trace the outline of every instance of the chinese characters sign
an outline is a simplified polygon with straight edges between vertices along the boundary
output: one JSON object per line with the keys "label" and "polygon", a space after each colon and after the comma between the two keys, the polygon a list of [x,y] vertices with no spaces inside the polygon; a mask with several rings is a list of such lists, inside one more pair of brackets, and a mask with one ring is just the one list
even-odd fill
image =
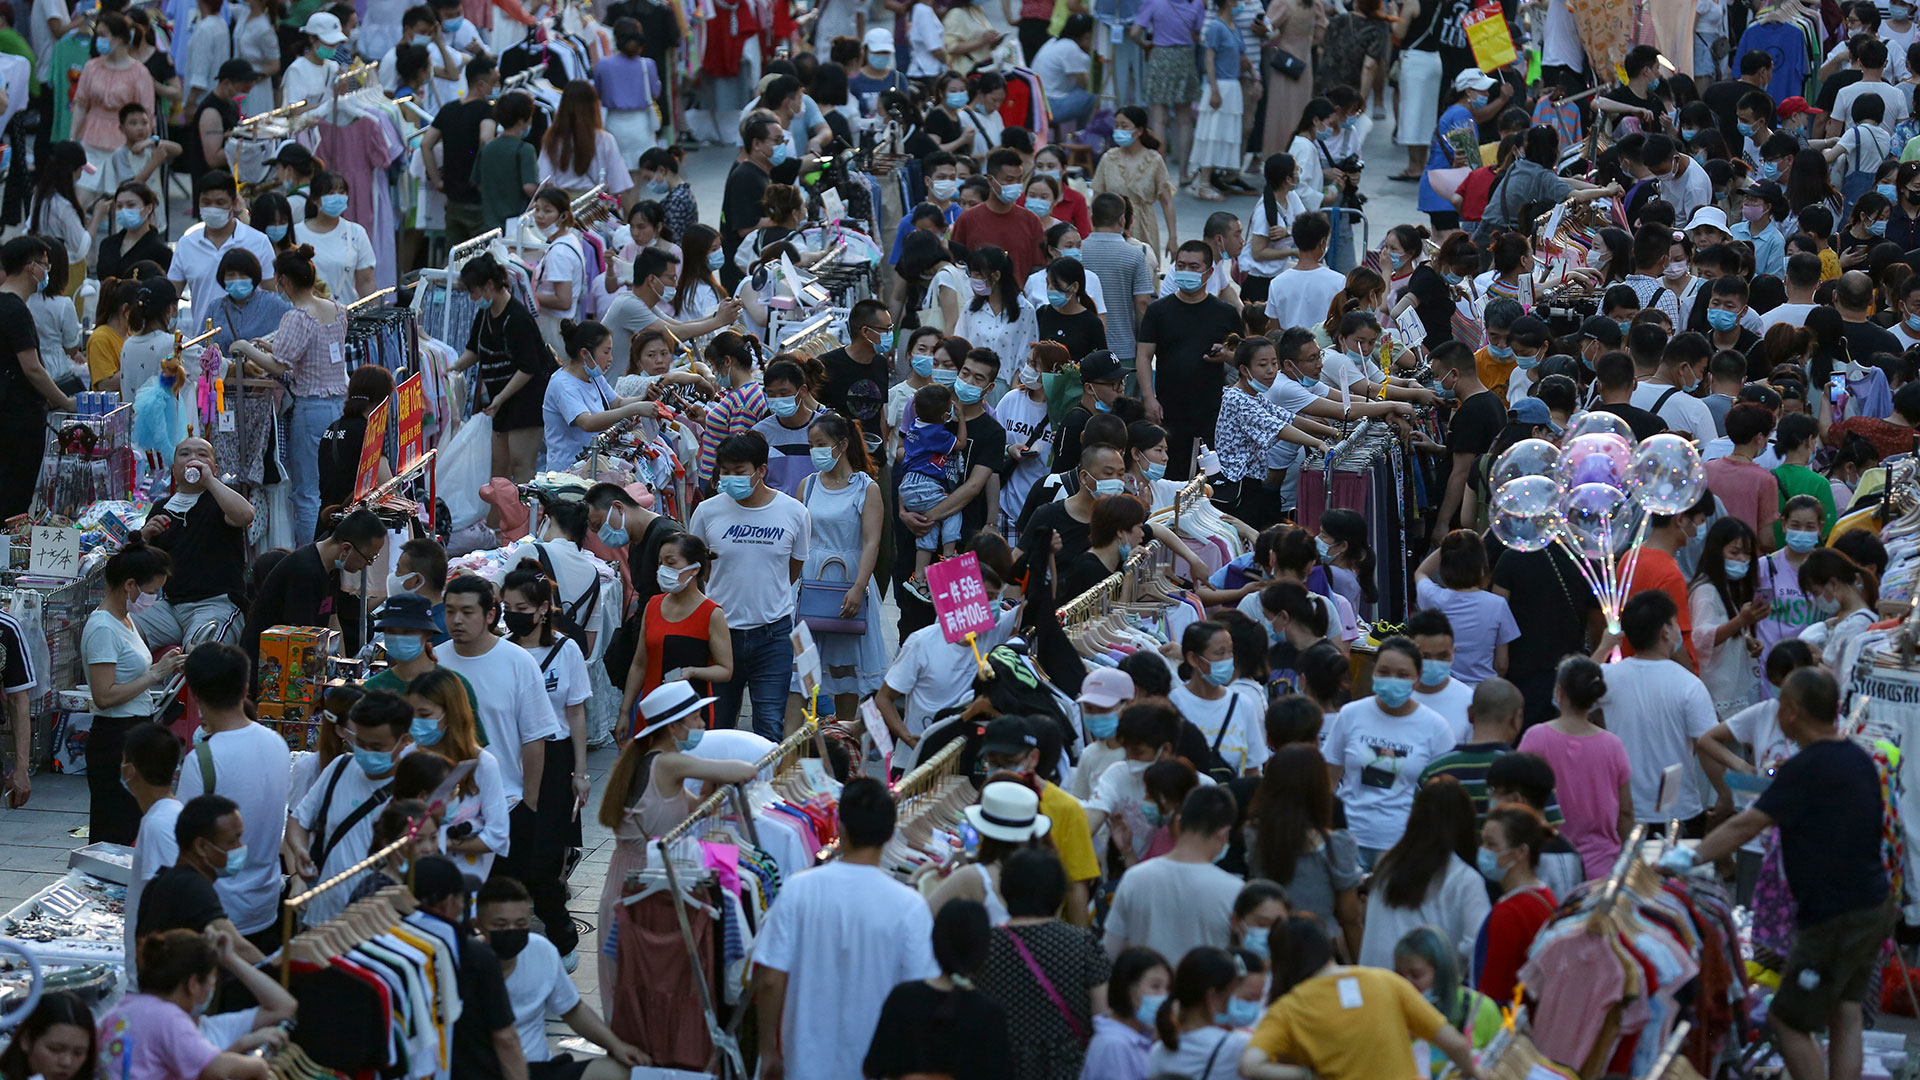
{"label": "chinese characters sign", "polygon": [[63,526],[32,526],[29,574],[72,579],[78,575],[81,558],[80,541],[81,534],[78,530]]}
{"label": "chinese characters sign", "polygon": [[378,484],[378,467],[383,458],[390,411],[388,401],[383,400],[369,413],[361,447],[355,484],[352,497],[356,501],[366,498]]}
{"label": "chinese characters sign", "polygon": [[416,374],[400,384],[397,390],[399,461],[397,472],[405,472],[424,453],[423,432],[425,397],[422,376]]}
{"label": "chinese characters sign", "polygon": [[956,644],[965,640],[969,634],[984,633],[994,627],[993,603],[986,590],[976,554],[967,553],[930,565],[927,572],[928,585],[938,623],[947,642]]}

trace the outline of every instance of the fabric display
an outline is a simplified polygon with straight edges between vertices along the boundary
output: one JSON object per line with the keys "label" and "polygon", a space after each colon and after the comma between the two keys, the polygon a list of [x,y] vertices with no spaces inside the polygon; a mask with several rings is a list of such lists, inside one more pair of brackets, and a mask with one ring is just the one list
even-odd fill
{"label": "fabric display", "polygon": [[1436,502],[1437,493],[1419,461],[1409,456],[1400,441],[1385,424],[1370,420],[1334,446],[1317,469],[1302,461],[1297,496],[1296,523],[1310,530],[1318,530],[1321,515],[1328,509],[1354,509],[1365,518],[1369,533],[1368,542],[1377,556],[1375,585],[1378,598],[1377,619],[1402,624],[1412,607],[1407,584],[1413,574],[1408,553],[1421,516]]}

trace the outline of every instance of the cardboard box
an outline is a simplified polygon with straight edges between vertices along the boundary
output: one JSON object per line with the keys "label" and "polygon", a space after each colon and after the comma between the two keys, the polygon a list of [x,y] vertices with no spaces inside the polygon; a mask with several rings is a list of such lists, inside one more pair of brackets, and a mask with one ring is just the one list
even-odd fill
{"label": "cardboard box", "polygon": [[317,742],[317,722],[313,719],[317,711],[302,703],[264,702],[258,704],[259,722],[264,726],[280,734],[291,750],[298,751],[312,750]]}
{"label": "cardboard box", "polygon": [[260,650],[260,701],[311,704],[318,698],[327,678],[327,632],[318,627],[294,627],[281,625],[271,628],[262,635]]}

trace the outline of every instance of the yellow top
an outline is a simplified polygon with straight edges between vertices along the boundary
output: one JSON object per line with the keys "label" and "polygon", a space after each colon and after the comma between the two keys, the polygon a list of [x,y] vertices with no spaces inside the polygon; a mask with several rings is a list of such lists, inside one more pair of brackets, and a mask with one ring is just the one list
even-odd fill
{"label": "yellow top", "polygon": [[1095,854],[1085,810],[1079,800],[1052,783],[1043,781],[1044,786],[1039,802],[1039,811],[1050,819],[1049,837],[1061,859],[1069,881],[1087,881],[1099,878],[1101,873]]}
{"label": "yellow top", "polygon": [[121,352],[124,342],[124,337],[110,327],[102,325],[95,328],[89,337],[87,345],[87,363],[92,387],[97,388],[105,380],[119,373]]}
{"label": "yellow top", "polygon": [[1347,966],[1309,978],[1274,1003],[1256,1028],[1249,1044],[1276,1060],[1307,1066],[1322,1080],[1409,1080],[1422,1074],[1412,1052],[1414,1039],[1429,1039],[1445,1025],[1444,1017],[1406,980],[1390,970]]}

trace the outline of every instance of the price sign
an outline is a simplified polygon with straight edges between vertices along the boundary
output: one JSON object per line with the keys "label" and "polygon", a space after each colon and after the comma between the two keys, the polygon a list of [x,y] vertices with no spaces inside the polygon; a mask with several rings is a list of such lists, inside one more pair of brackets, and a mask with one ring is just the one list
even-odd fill
{"label": "price sign", "polygon": [[54,577],[71,578],[78,575],[81,558],[80,531],[64,526],[32,526],[31,531],[31,544],[28,574]]}
{"label": "price sign", "polygon": [[1500,4],[1487,4],[1477,7],[1461,19],[1473,55],[1475,66],[1484,72],[1493,72],[1512,63],[1518,55]]}
{"label": "price sign", "polygon": [[425,408],[425,394],[422,376],[416,374],[400,384],[396,392],[398,416],[399,471],[403,472],[421,457],[424,451],[423,429]]}
{"label": "price sign", "polygon": [[362,443],[352,498],[358,501],[370,494],[378,484],[378,466],[383,457],[390,410],[388,401],[382,400],[368,416]]}
{"label": "price sign", "polygon": [[928,586],[938,622],[946,642],[955,644],[965,641],[968,634],[984,633],[994,627],[993,605],[985,587],[976,554],[967,553],[934,564],[928,568]]}

